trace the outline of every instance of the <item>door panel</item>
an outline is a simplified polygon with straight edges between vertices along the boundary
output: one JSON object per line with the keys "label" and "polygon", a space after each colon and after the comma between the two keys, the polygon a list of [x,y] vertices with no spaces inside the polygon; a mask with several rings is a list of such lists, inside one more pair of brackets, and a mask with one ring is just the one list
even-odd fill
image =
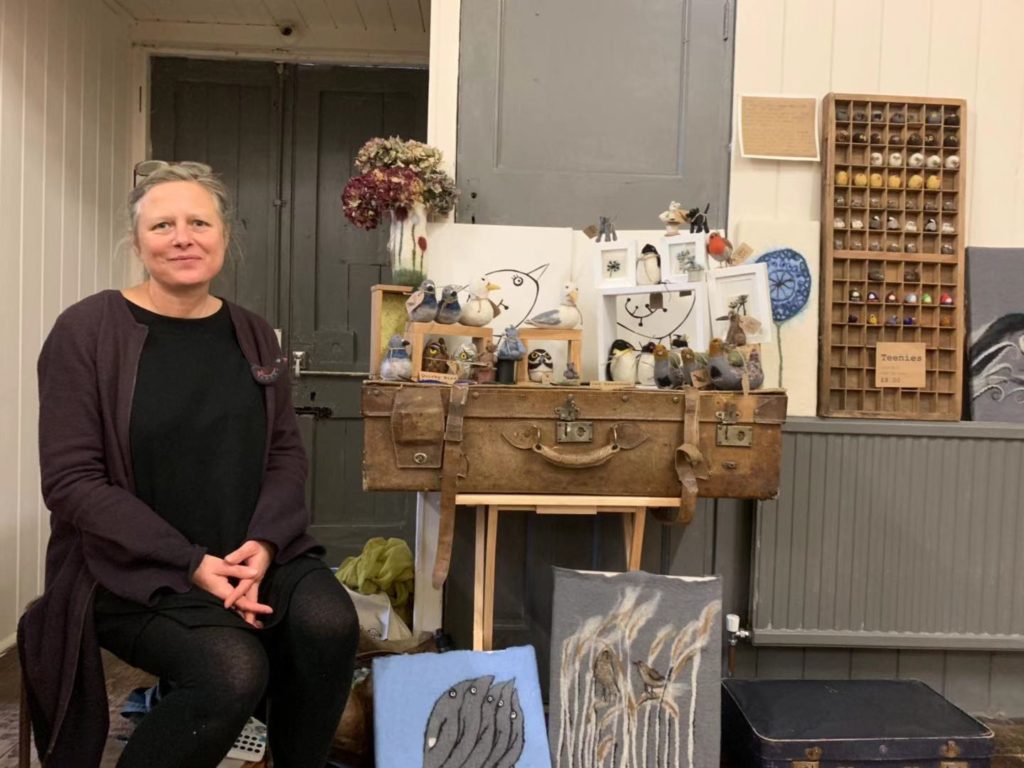
{"label": "door panel", "polygon": [[235,202],[231,239],[226,266],[213,284],[214,293],[254,310],[277,327],[280,323],[276,284],[279,249],[279,218],[276,204],[281,150],[282,75],[275,64],[259,62],[214,62],[175,58],[152,59],[151,138],[153,157],[158,159],[199,161],[211,165],[226,183]]}
{"label": "door panel", "polygon": [[292,349],[305,351],[311,370],[366,371],[369,358],[369,287],[390,277],[386,251],[387,226],[366,233],[350,224],[341,213],[340,195],[345,182],[356,171],[354,160],[359,149],[370,137],[398,135],[408,139],[426,139],[426,72],[328,68],[299,68],[296,73],[294,123],[294,176],[309,183],[296,185],[292,207],[292,271],[290,332]]}
{"label": "door panel", "polygon": [[307,370],[294,383],[295,404],[300,410],[300,428],[312,465],[307,490],[314,535],[327,547],[327,562],[338,565],[343,557],[358,553],[370,536],[400,537],[415,545],[415,496],[411,494],[365,494],[361,487],[362,425],[359,413],[359,386],[369,358],[370,286],[390,278],[385,251],[386,228],[368,234],[349,225],[341,213],[340,193],[354,169],[354,158],[362,143],[375,135],[425,139],[427,75],[422,71],[293,66],[268,63],[155,58],[152,67],[152,145],[154,158],[208,162],[228,184],[237,206],[231,253],[213,291],[256,312],[283,329],[286,350],[304,350]]}

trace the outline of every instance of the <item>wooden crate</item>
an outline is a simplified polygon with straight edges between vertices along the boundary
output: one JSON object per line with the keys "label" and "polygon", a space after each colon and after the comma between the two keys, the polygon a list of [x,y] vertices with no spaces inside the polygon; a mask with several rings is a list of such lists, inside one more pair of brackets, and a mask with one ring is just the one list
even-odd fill
{"label": "wooden crate", "polygon": [[[961,417],[964,329],[964,271],[967,108],[964,100],[832,93],[823,100],[823,145],[825,149],[822,196],[821,358],[818,411],[821,416],[942,420],[957,420]],[[912,342],[925,344],[925,386],[918,388],[876,386],[876,345],[880,342]],[[920,167],[913,164],[915,152],[923,156]],[[954,168],[948,158],[955,154],[960,161]],[[917,303],[907,303],[908,294],[916,294]],[[939,302],[945,293],[953,304]],[[881,186],[871,174],[882,174]],[[927,293],[932,303],[922,302]]]}

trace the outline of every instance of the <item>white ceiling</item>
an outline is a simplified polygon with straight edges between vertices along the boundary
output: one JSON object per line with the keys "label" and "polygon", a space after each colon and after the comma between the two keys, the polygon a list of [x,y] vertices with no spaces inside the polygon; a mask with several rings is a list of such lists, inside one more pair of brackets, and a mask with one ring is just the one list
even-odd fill
{"label": "white ceiling", "polygon": [[294,24],[305,30],[336,30],[345,29],[378,32],[390,31],[412,33],[429,33],[430,0],[111,0],[137,21],[240,25],[251,27],[277,27],[284,23]]}

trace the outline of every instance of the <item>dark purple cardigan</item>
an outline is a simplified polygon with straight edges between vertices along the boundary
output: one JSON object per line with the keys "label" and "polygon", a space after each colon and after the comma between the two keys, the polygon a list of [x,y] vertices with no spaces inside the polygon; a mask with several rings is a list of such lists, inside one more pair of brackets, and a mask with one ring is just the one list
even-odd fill
{"label": "dark purple cardigan", "polygon": [[[19,621],[18,644],[26,679],[37,749],[43,765],[64,768],[94,768],[100,763],[109,722],[103,669],[92,617],[92,599],[96,584],[137,603],[151,604],[159,591],[185,592],[206,550],[191,543],[134,495],[129,438],[129,424],[136,371],[148,329],[135,321],[120,291],[105,290],[64,310],[43,346],[38,363],[40,412],[39,433],[42,492],[52,520],[45,566],[45,591]],[[304,495],[307,462],[294,413],[287,371],[274,332],[261,317],[228,302],[237,338],[258,379],[273,369],[280,373],[266,388],[267,442],[262,489],[248,529],[249,538],[269,541],[277,547],[276,562],[283,563],[319,547],[306,531],[309,521]]]}

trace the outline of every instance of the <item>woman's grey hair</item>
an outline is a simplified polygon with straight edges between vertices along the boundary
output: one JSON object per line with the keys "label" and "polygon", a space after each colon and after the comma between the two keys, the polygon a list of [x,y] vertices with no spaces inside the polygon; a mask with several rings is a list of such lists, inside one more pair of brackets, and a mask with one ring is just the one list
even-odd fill
{"label": "woman's grey hair", "polygon": [[142,177],[129,196],[128,203],[132,240],[136,242],[140,205],[141,201],[152,188],[164,183],[180,181],[189,181],[198,183],[212,195],[216,203],[225,231],[225,238],[230,235],[230,223],[233,217],[233,211],[229,192],[227,187],[208,165],[198,162],[160,163],[158,168]]}

